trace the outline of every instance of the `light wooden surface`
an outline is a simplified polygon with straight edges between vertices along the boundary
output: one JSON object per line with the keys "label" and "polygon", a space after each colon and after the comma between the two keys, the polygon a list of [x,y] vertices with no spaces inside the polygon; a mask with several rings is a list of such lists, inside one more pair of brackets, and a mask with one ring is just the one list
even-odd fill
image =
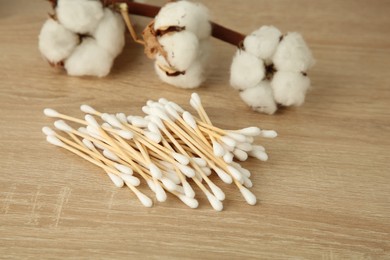
{"label": "light wooden surface", "polygon": [[98,169],[76,157],[45,142],[40,128],[53,122],[42,115],[42,108],[52,107],[71,115],[80,116],[79,104],[88,103],[104,111],[140,114],[140,107],[149,99],[165,97],[187,106],[191,91],[177,89],[160,83],[153,71],[152,63],[143,56],[141,48],[129,42],[124,52],[118,59],[111,75],[105,79],[73,78],[52,70],[42,59],[37,49],[37,35],[50,7],[43,1],[20,0],[16,1],[0,0],[0,7],[0,211],[0,258],[35,259],[81,258],[132,259],[363,259],[390,259],[390,78],[390,3],[386,1],[335,0],[331,1],[287,0],[204,1],[211,10],[217,22],[247,34],[263,24],[272,24],[284,31],[301,31],[313,50],[318,65],[309,73],[314,85],[303,108],[286,109],[272,117],[251,112],[228,85],[228,71],[235,48],[214,40],[215,49],[209,79],[204,87],[197,90],[216,125],[226,128],[237,128],[254,125],[279,131],[277,140],[262,141],[271,156],[268,163],[249,160],[244,165],[253,172],[254,192],[260,200],[256,206],[248,206],[235,188],[222,185],[227,195],[224,212],[214,212],[202,196],[198,210],[191,210],[171,197],[165,204],[158,203],[151,209],[144,209],[128,190],[115,188]]}

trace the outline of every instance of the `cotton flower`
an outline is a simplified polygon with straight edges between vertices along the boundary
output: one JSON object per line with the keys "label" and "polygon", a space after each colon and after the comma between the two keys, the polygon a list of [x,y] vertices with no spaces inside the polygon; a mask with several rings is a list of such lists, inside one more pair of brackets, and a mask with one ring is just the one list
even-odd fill
{"label": "cotton flower", "polygon": [[209,21],[209,16],[207,8],[200,4],[186,1],[170,2],[162,8],[153,22],[144,30],[144,37],[146,44],[145,49],[149,57],[155,59],[155,71],[162,81],[175,86],[183,88],[194,88],[200,86],[206,78],[204,74],[210,50],[209,40],[211,33],[211,25]]}
{"label": "cotton flower", "polygon": [[124,34],[125,26],[121,16],[108,8],[103,8],[100,1],[90,0],[59,0],[55,10],[55,15],[48,19],[42,28],[39,38],[39,48],[42,54],[50,63],[63,65],[68,74],[74,76],[92,76],[103,77],[109,74],[114,60],[121,52],[125,44],[125,38]]}
{"label": "cotton flower", "polygon": [[289,33],[283,36],[278,29],[272,26],[263,26],[245,38],[243,44],[243,48],[238,50],[235,55],[231,66],[231,71],[230,82],[233,88],[240,90],[240,96],[242,100],[256,111],[271,114],[275,113],[277,109],[277,105],[290,106],[301,106],[304,102],[306,93],[310,86],[310,80],[307,76],[307,71],[315,64],[310,50],[299,33]]}

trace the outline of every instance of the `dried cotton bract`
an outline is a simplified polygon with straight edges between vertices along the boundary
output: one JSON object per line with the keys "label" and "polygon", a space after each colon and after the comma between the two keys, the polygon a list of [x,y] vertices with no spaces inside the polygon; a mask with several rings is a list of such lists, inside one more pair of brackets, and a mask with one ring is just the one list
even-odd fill
{"label": "dried cotton bract", "polygon": [[206,62],[209,55],[211,30],[208,11],[206,7],[198,3],[194,3],[186,1],[179,1],[177,2],[169,3],[162,8],[154,20],[144,32],[144,38],[146,43],[145,50],[149,57],[155,59],[155,68],[156,72],[162,81],[175,86],[183,88],[194,88],[200,86],[205,79],[204,75]]}
{"label": "dried cotton bract", "polygon": [[109,8],[103,8],[101,1],[95,0],[58,0],[55,12],[45,23],[41,30],[39,37],[39,48],[42,54],[53,66],[60,67],[64,67],[69,75],[76,76],[92,76],[103,77],[109,74],[114,60],[121,52],[125,44],[125,38],[124,33],[125,27],[121,16]]}
{"label": "dried cotton bract", "polygon": [[237,52],[232,61],[230,82],[232,87],[240,91],[240,95],[244,102],[256,111],[271,114],[276,113],[278,105],[289,106],[299,106],[303,104],[307,90],[310,86],[310,80],[307,76],[307,71],[315,64],[310,50],[299,33],[289,33],[283,36],[277,28],[270,26],[264,26],[246,37],[241,48]]}

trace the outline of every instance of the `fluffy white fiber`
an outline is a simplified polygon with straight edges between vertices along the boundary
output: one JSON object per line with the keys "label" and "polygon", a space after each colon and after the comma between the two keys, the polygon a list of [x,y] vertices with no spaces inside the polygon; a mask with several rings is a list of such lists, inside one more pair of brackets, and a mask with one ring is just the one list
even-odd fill
{"label": "fluffy white fiber", "polygon": [[179,71],[184,71],[189,68],[194,61],[198,58],[199,40],[194,34],[188,31],[181,31],[183,32],[173,33],[167,34],[160,38],[159,39],[160,44],[162,45],[167,54],[168,63],[174,68]]}
{"label": "fluffy white fiber", "polygon": [[79,37],[75,34],[67,29],[56,21],[52,19],[48,19],[44,24],[41,30],[39,37],[39,49],[48,61],[53,63],[57,63],[62,61],[70,55],[79,42]]}
{"label": "fluffy white fiber", "polygon": [[[39,37],[39,48],[44,57],[51,63],[58,63],[63,62],[68,74],[74,76],[93,76],[104,77],[109,73],[113,64],[113,60],[120,54],[125,44],[125,25],[120,15],[108,8],[104,8],[99,0],[59,0],[56,9],[56,16],[59,20],[48,19],[42,28]],[[87,36],[79,36],[87,32]]]}
{"label": "fluffy white fiber", "polygon": [[100,20],[104,15],[102,3],[98,0],[58,0],[56,9],[56,13],[59,21],[68,29],[74,32],[83,34],[87,33],[91,33],[97,26]]}
{"label": "fluffy white fiber", "polygon": [[93,33],[93,36],[96,40],[99,46],[100,46],[110,53],[111,55],[115,57],[121,53],[125,44],[125,26],[122,18],[119,14],[112,11],[111,9],[105,8],[103,17],[96,29]]}
{"label": "fluffy white fiber", "polygon": [[104,49],[98,45],[96,40],[92,38],[86,38],[75,50],[69,58],[65,62],[65,68],[69,75],[76,76],[93,76],[104,77],[109,73],[112,66],[114,57]]}
{"label": "fluffy white fiber", "polygon": [[307,70],[311,68],[314,64],[314,59],[302,36],[298,33],[289,33],[283,37],[278,29],[272,26],[263,26],[245,38],[243,50],[238,50],[232,61],[230,82],[233,88],[241,90],[240,95],[243,101],[256,111],[271,114],[276,112],[278,104],[285,106],[301,106],[304,102],[306,93],[310,86],[310,80],[306,74]]}
{"label": "fluffy white fiber", "polygon": [[190,89],[198,87],[204,80],[204,69],[201,63],[198,61],[194,63],[186,70],[184,75],[172,76],[168,76],[165,71],[160,68],[157,61],[155,63],[155,68],[156,72],[162,81],[177,87]]}
{"label": "fluffy white fiber", "polygon": [[250,54],[243,50],[238,50],[233,60],[231,67],[231,74],[230,83],[232,87],[239,90],[243,90],[254,86],[260,83],[260,81],[264,78],[265,72],[264,63],[259,59],[251,54]]}
{"label": "fluffy white fiber", "polygon": [[273,79],[271,83],[273,90],[275,100],[280,104],[287,106],[301,106],[304,102],[306,93],[310,86],[310,79],[306,76],[301,73],[288,72],[284,72],[280,71],[275,74]]}
{"label": "fluffy white fiber", "polygon": [[280,38],[282,35],[280,31],[276,27],[270,26],[263,26],[246,37],[244,41],[244,46],[246,51],[260,59],[266,60],[271,58],[275,51],[278,46]]}
{"label": "fluffy white fiber", "polygon": [[277,109],[277,105],[275,101],[273,96],[273,92],[271,86],[267,81],[263,81],[256,86],[245,90],[240,92],[240,96],[244,102],[254,110],[258,112],[269,114],[274,114]]}
{"label": "fluffy white fiber", "polygon": [[186,30],[192,32],[200,39],[204,39],[209,37],[211,33],[211,27],[209,13],[208,9],[203,5],[199,3],[195,3],[187,1],[179,1],[175,2],[169,3],[162,8],[157,16],[156,15],[154,29],[157,30],[165,29],[171,26],[185,27]]}
{"label": "fluffy white fiber", "polygon": [[273,58],[273,61],[277,69],[282,71],[301,72],[305,72],[309,69],[314,65],[314,60],[312,54],[310,50],[306,44],[302,36],[298,33],[289,33],[285,36],[284,36],[277,49]]}

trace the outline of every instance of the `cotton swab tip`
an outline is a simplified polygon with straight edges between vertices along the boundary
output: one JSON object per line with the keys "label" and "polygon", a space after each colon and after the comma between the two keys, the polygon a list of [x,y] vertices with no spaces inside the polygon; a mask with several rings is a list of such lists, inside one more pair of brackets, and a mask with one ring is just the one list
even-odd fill
{"label": "cotton swab tip", "polygon": [[253,193],[246,188],[244,187],[240,187],[240,191],[246,201],[249,205],[255,205],[257,203],[257,199]]}
{"label": "cotton swab tip", "polygon": [[220,168],[216,168],[214,169],[218,176],[223,182],[227,184],[231,184],[233,181],[232,177],[225,172],[221,169]]}
{"label": "cotton swab tip", "polygon": [[201,105],[201,101],[200,96],[196,93],[192,93],[191,97],[191,101],[192,100],[199,105]]}
{"label": "cotton swab tip", "polygon": [[185,195],[190,198],[194,198],[195,197],[195,193],[194,191],[188,182],[183,182],[182,185]]}
{"label": "cotton swab tip", "polygon": [[132,175],[133,174],[133,170],[130,168],[124,165],[120,164],[115,164],[114,167],[119,171],[122,173],[129,175]]}
{"label": "cotton swab tip", "polygon": [[276,131],[272,130],[262,130],[261,132],[261,136],[267,138],[276,138],[278,135]]}
{"label": "cotton swab tip", "polygon": [[188,165],[189,163],[189,159],[185,156],[181,154],[174,152],[173,151],[172,155],[176,161],[183,165]]}
{"label": "cotton swab tip", "polygon": [[51,135],[46,137],[47,142],[48,142],[53,145],[61,147],[65,146],[63,145],[65,144],[56,137]]}
{"label": "cotton swab tip", "polygon": [[153,163],[149,165],[149,169],[151,174],[153,177],[153,178],[160,179],[162,178],[162,174],[160,169],[154,164]]}
{"label": "cotton swab tip", "polygon": [[166,188],[170,191],[172,191],[176,190],[176,186],[177,186],[174,182],[166,177],[162,177],[164,178],[161,178],[161,181]]}
{"label": "cotton swab tip", "polygon": [[206,196],[214,210],[218,211],[222,211],[223,210],[223,206],[222,202],[215,197],[215,196],[210,193],[207,193]]}
{"label": "cotton swab tip", "polygon": [[198,128],[196,127],[198,127],[196,122],[194,118],[189,112],[185,111],[183,114],[183,118],[184,120],[191,128],[196,129]]}
{"label": "cotton swab tip", "polygon": [[177,165],[181,172],[189,178],[193,178],[195,175],[195,171],[191,168],[187,166],[180,164]]}
{"label": "cotton swab tip", "polygon": [[180,116],[176,110],[171,106],[168,104],[164,106],[166,111],[170,114],[173,118],[178,119],[180,118]]}
{"label": "cotton swab tip", "polygon": [[144,135],[151,141],[155,143],[160,143],[162,139],[161,135],[151,132],[147,131],[144,131]]}
{"label": "cotton swab tip", "polygon": [[222,157],[224,156],[226,152],[222,145],[215,141],[212,142],[213,146],[213,151],[214,155],[218,157]]}
{"label": "cotton swab tip", "polygon": [[261,131],[261,129],[257,127],[247,127],[249,128],[244,128],[240,130],[236,131],[236,132],[250,137],[254,137],[260,135]]}
{"label": "cotton swab tip", "polygon": [[119,130],[118,133],[119,136],[127,140],[131,140],[134,136],[135,135],[131,132],[126,130]]}
{"label": "cotton swab tip", "polygon": [[121,174],[120,177],[124,180],[126,184],[129,183],[130,185],[135,187],[140,185],[140,180],[138,178],[131,175],[125,174]]}
{"label": "cotton swab tip", "polygon": [[165,202],[167,200],[167,196],[163,188],[158,184],[156,185],[155,183],[155,191],[156,197],[159,202]]}
{"label": "cotton swab tip", "polygon": [[73,130],[73,128],[68,125],[65,121],[61,120],[58,120],[54,122],[54,126],[58,129],[65,132],[72,132]]}
{"label": "cotton swab tip", "polygon": [[84,104],[80,106],[80,110],[85,113],[88,114],[92,114],[97,115],[98,113],[95,109],[88,105]]}
{"label": "cotton swab tip", "polygon": [[53,130],[49,127],[44,127],[43,126],[42,131],[46,136],[52,136],[56,135],[55,131]]}
{"label": "cotton swab tip", "polygon": [[84,138],[82,141],[82,142],[86,148],[87,147],[89,150],[93,150],[95,147],[91,141]]}
{"label": "cotton swab tip", "polygon": [[235,147],[236,145],[236,141],[233,139],[227,136],[222,136],[220,139],[223,143],[231,147]]}
{"label": "cotton swab tip", "polygon": [[110,151],[106,149],[103,150],[103,155],[107,158],[113,161],[120,161],[120,159],[117,155]]}
{"label": "cotton swab tip", "polygon": [[140,192],[137,189],[136,195],[140,201],[145,207],[149,207],[149,208],[153,206],[153,203],[151,199],[144,194]]}
{"label": "cotton swab tip", "polygon": [[107,173],[107,174],[116,187],[120,188],[124,186],[124,181],[118,176],[112,173]]}
{"label": "cotton swab tip", "polygon": [[56,110],[49,108],[45,108],[43,111],[44,114],[48,117],[58,117],[60,115]]}
{"label": "cotton swab tip", "polygon": [[90,125],[96,128],[100,128],[100,126],[96,120],[93,116],[88,114],[89,115],[85,115],[85,119],[89,125]]}
{"label": "cotton swab tip", "polygon": [[199,203],[196,199],[185,196],[186,195],[179,194],[178,197],[181,201],[189,207],[193,209],[198,208],[199,204]]}
{"label": "cotton swab tip", "polygon": [[227,168],[229,172],[232,176],[235,179],[241,182],[243,182],[243,180],[244,180],[242,175],[240,171],[235,168],[235,167],[228,165]]}

